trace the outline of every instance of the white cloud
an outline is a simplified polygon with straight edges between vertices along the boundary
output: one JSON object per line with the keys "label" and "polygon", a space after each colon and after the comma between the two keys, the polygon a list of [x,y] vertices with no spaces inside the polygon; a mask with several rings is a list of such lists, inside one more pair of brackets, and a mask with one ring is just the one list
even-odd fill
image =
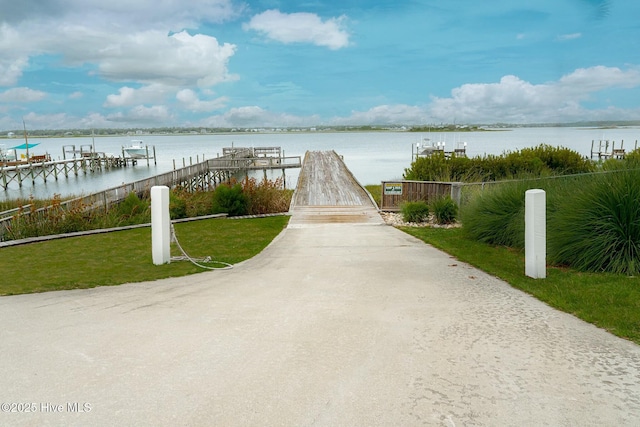
{"label": "white cloud", "polygon": [[125,122],[134,125],[146,125],[161,126],[173,122],[173,117],[166,106],[160,105],[148,107],[140,105],[129,110],[126,114],[121,112],[109,115],[106,117],[109,122]]}
{"label": "white cloud", "polygon": [[[509,122],[513,123],[558,122],[596,119],[600,117],[611,119],[612,110],[587,110],[581,103],[590,98],[595,92],[618,87],[630,88],[640,86],[640,70],[636,69],[623,70],[613,67],[598,66],[574,71],[555,82],[534,85],[515,76],[504,76],[499,83],[481,84],[466,84],[452,90],[450,98],[433,98],[428,115],[437,121],[451,122],[480,123]],[[615,110],[619,115],[616,120],[629,119],[629,113],[622,114],[622,110]]]}
{"label": "white cloud", "polygon": [[269,10],[255,16],[247,23],[242,26],[246,30],[252,30],[260,33],[273,40],[285,43],[309,43],[330,48],[334,50],[349,46],[349,34],[345,28],[346,16],[334,18],[323,21],[318,15],[310,13],[296,13],[288,14],[282,13],[278,10]]}
{"label": "white cloud", "polygon": [[558,86],[576,92],[594,92],[613,87],[631,88],[640,86],[640,68],[631,68],[625,71],[617,67],[595,66],[588,68],[581,68],[576,70],[572,73],[561,78]]}
{"label": "white cloud", "polygon": [[423,108],[400,104],[402,105],[380,105],[363,112],[353,112],[350,116],[342,118],[335,118],[331,120],[331,124],[338,125],[365,125],[369,124],[374,125],[415,124],[426,123],[426,112]]}
{"label": "white cloud", "polygon": [[217,38],[202,34],[192,35],[185,31],[169,34],[164,30],[147,29],[142,31],[138,25],[127,28],[107,28],[103,25],[90,26],[82,20],[77,22],[27,21],[20,27],[10,27],[6,24],[0,24],[0,85],[8,86],[16,83],[26,67],[31,56],[47,54],[59,56],[64,64],[69,66],[94,65],[99,75],[112,81],[150,84],[156,83],[174,86],[189,86],[210,87],[221,82],[237,80],[237,76],[228,73],[228,62],[235,53],[236,46],[229,43],[219,43]]}
{"label": "white cloud", "polygon": [[128,87],[121,87],[117,95],[115,94],[111,94],[107,96],[107,99],[103,106],[108,107],[118,107],[128,105],[133,105],[138,102],[135,98],[136,89]]}
{"label": "white cloud", "polygon": [[138,89],[132,88],[127,86],[120,88],[118,94],[109,94],[103,106],[109,108],[113,108],[137,105],[141,104],[162,102],[170,89],[164,85],[156,84],[151,84],[153,85],[144,86]]}
{"label": "white cloud", "polygon": [[22,70],[27,66],[28,62],[28,58],[24,57],[20,57],[16,58],[8,58],[0,59],[0,86],[9,86],[15,84],[22,75]]}
{"label": "white cloud", "polygon": [[16,84],[22,75],[22,72],[28,64],[28,51],[20,48],[24,43],[23,38],[17,30],[5,23],[0,22],[0,86],[10,86]]}
{"label": "white cloud", "polygon": [[[71,128],[74,123],[70,117],[66,113],[46,114],[39,114],[31,112],[23,116],[23,120],[27,125],[29,129],[36,129],[57,128],[61,129],[66,128]],[[22,128],[22,123],[20,123],[18,128]],[[56,124],[53,127],[52,124]]]}
{"label": "white cloud", "polygon": [[82,92],[78,91],[69,94],[69,99],[80,99],[84,97],[84,95]]}
{"label": "white cloud", "polygon": [[208,112],[218,110],[224,107],[228,101],[228,97],[222,97],[209,101],[204,101],[200,100],[195,92],[190,89],[182,89],[176,95],[176,99],[182,103],[185,107],[187,109],[194,112]]}
{"label": "white cloud", "polygon": [[20,1],[3,1],[2,7],[4,16],[0,16],[0,23],[3,19],[18,23],[28,20],[34,20],[77,21],[80,17],[91,26],[113,25],[128,28],[135,26],[139,29],[159,25],[177,28],[194,27],[198,23],[205,22],[220,23],[237,17],[246,6],[242,3],[235,4],[232,0],[212,0],[189,2],[187,6],[183,0],[112,0],[108,1],[100,0],[74,0],[56,1],[22,0]]}
{"label": "white cloud", "polygon": [[105,41],[98,49],[93,43],[78,45],[62,51],[66,60],[72,64],[77,64],[88,61],[97,64],[99,74],[106,79],[125,82],[130,81],[171,86],[192,86],[209,87],[222,82],[236,80],[237,76],[229,74],[227,68],[229,60],[235,53],[235,46],[227,43],[220,45],[216,38],[200,34],[191,35],[185,31],[168,36],[163,31],[148,31],[122,37],[110,36],[110,42]]}
{"label": "white cloud", "polygon": [[314,116],[303,117],[280,113],[276,113],[265,110],[257,106],[244,106],[246,107],[233,108],[224,114],[210,117],[202,121],[200,125],[209,127],[232,128],[236,127],[240,128],[263,127],[299,127],[316,125],[320,123],[320,116]]}
{"label": "white cloud", "polygon": [[17,88],[13,88],[0,93],[0,102],[23,103],[35,102],[40,101],[48,95],[45,92],[34,90],[24,87],[19,87]]}
{"label": "white cloud", "polygon": [[580,33],[573,33],[571,34],[566,34],[558,36],[558,39],[562,41],[568,40],[572,40],[577,39],[582,37],[582,34]]}
{"label": "white cloud", "polygon": [[79,128],[90,129],[95,128],[95,129],[112,127],[114,126],[113,122],[109,121],[106,117],[101,114],[97,113],[92,113],[76,121],[77,125],[68,127],[69,128]]}

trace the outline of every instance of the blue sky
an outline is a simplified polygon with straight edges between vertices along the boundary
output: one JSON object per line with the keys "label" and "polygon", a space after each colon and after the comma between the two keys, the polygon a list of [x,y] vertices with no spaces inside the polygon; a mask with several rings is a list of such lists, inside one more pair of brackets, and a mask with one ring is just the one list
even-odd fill
{"label": "blue sky", "polygon": [[31,129],[184,126],[221,127],[288,127],[326,125],[461,123],[531,123],[591,120],[640,120],[640,3],[636,0],[439,0],[244,1],[224,0],[0,0],[0,130],[21,129],[23,119]]}

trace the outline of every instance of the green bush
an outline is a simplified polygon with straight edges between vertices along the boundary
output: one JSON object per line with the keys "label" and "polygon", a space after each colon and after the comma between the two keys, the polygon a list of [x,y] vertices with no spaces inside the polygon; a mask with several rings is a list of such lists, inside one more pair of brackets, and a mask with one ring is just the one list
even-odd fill
{"label": "green bush", "polygon": [[181,219],[187,217],[187,203],[183,196],[182,192],[172,191],[170,193],[169,205],[170,219]]}
{"label": "green bush", "polygon": [[610,272],[631,275],[640,275],[640,169],[628,169],[621,171],[598,175],[567,192],[557,201],[558,205],[548,219],[548,256],[550,261],[557,264],[566,264],[581,271]]}
{"label": "green bush", "polygon": [[149,222],[151,217],[150,208],[150,199],[148,198],[141,199],[135,192],[131,192],[123,201],[119,203],[115,209],[116,215],[118,218],[118,225],[128,225]]}
{"label": "green bush", "polygon": [[470,182],[493,181],[522,177],[539,177],[553,175],[578,174],[593,171],[595,166],[590,160],[584,158],[578,153],[569,149],[542,144],[536,147],[523,149],[519,151],[504,153],[500,156],[488,155],[481,157],[466,158],[453,155],[447,158],[443,152],[437,152],[430,156],[417,158],[412,164],[410,168],[405,169],[404,178],[410,180],[433,181],[459,181]]}
{"label": "green bush", "polygon": [[429,215],[429,207],[426,202],[422,201],[416,201],[412,202],[407,202],[403,203],[400,207],[403,219],[403,221],[416,223],[425,221]]}
{"label": "green bush", "polygon": [[449,180],[450,175],[448,170],[447,161],[445,158],[444,153],[437,152],[429,156],[417,158],[412,164],[410,168],[405,169],[404,175],[404,179],[409,180],[436,181],[444,180]]}
{"label": "green bush", "polygon": [[172,219],[184,218],[188,218],[208,215],[213,213],[213,203],[212,192],[199,190],[191,192],[182,187],[177,187],[172,190],[170,196],[170,214]]}
{"label": "green bush", "polygon": [[242,182],[244,194],[248,197],[248,213],[252,215],[275,213],[287,212],[289,209],[293,191],[284,189],[284,181],[280,178],[273,180],[264,179],[259,182],[254,178],[247,178]]}
{"label": "green bush", "polygon": [[213,194],[213,213],[226,213],[231,216],[247,215],[249,202],[248,197],[243,192],[241,184],[229,185],[223,184],[216,187],[216,188]]}
{"label": "green bush", "polygon": [[457,216],[458,210],[458,205],[448,196],[438,198],[431,203],[431,209],[435,218],[436,223],[441,224],[450,224],[455,222]]}
{"label": "green bush", "polygon": [[488,186],[468,203],[460,213],[464,231],[469,238],[490,244],[519,248],[524,248],[524,219],[525,191],[533,186],[528,182],[506,182]]}

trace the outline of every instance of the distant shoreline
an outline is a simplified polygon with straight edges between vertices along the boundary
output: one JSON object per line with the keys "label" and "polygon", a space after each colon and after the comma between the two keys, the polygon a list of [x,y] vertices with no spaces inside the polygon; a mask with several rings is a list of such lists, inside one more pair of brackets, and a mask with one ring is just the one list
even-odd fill
{"label": "distant shoreline", "polygon": [[[27,137],[32,138],[80,138],[164,136],[178,135],[182,136],[213,135],[258,134],[333,133],[350,133],[389,132],[426,133],[424,132],[446,133],[507,131],[520,128],[583,128],[587,130],[599,129],[606,130],[628,128],[640,128],[640,121],[622,121],[618,122],[587,122],[544,124],[491,124],[461,125],[451,124],[402,126],[320,126],[296,127],[219,128],[185,127],[130,128],[124,129],[111,128],[103,129],[62,129],[58,130],[46,129],[27,130]],[[24,130],[19,130],[0,131],[0,140],[24,140]]]}

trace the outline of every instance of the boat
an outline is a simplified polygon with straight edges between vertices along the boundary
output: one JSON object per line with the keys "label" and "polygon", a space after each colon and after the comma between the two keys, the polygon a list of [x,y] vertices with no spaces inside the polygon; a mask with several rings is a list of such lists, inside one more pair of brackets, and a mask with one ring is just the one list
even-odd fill
{"label": "boat", "polygon": [[444,152],[445,144],[444,142],[434,142],[429,138],[424,137],[422,141],[416,144],[416,150],[417,156],[429,156],[437,152]]}
{"label": "boat", "polygon": [[462,141],[455,142],[453,151],[446,151],[446,144],[444,141],[434,142],[429,138],[425,137],[422,141],[416,144],[416,153],[415,151],[416,158],[421,157],[428,157],[436,153],[442,153],[447,159],[453,155],[460,157],[466,157],[466,153],[467,143]]}
{"label": "boat", "polygon": [[0,144],[0,165],[7,165],[10,163],[17,162],[17,155],[16,150],[12,148],[10,149],[5,148],[4,144]]}
{"label": "boat", "polygon": [[147,158],[148,154],[148,147],[144,145],[142,140],[132,140],[130,145],[128,147],[124,147],[123,150],[130,158],[140,159],[141,158]]}

